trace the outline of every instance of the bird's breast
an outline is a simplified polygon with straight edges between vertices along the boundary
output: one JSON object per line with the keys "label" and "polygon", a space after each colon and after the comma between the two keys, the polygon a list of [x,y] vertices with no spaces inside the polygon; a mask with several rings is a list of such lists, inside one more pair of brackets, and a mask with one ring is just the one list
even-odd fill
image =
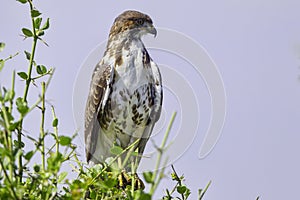
{"label": "bird's breast", "polygon": [[111,94],[103,111],[103,116],[102,120],[104,120],[101,127],[104,132],[117,140],[121,141],[120,144],[123,147],[132,142],[131,140],[135,138],[140,138],[143,134],[146,127],[150,120],[150,113],[152,109],[153,100],[151,94],[151,84],[146,84],[142,85],[136,89],[132,92],[122,85],[121,84],[119,88],[117,83],[113,88]]}
{"label": "bird's breast", "polygon": [[149,121],[150,113],[153,106],[154,99],[153,84],[154,86],[153,74],[150,67],[145,66],[145,51],[142,49],[131,50],[129,51],[124,50],[122,53],[122,65],[115,65],[113,84],[111,86],[111,92],[104,108],[101,112],[102,113],[100,121],[102,120],[101,127],[105,132],[116,134],[117,138],[124,137],[123,141],[133,136],[138,138],[142,135],[146,126]]}

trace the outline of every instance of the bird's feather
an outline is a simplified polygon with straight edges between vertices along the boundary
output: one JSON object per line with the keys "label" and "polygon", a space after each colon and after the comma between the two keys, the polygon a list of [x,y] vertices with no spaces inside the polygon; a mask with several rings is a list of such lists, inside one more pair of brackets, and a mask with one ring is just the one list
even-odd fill
{"label": "bird's feather", "polygon": [[105,103],[110,92],[110,87],[109,87],[112,82],[113,72],[114,72],[114,68],[108,65],[102,65],[100,61],[97,65],[94,70],[90,86],[90,90],[86,105],[85,114],[85,134],[86,156],[88,162],[91,159],[93,154],[95,151],[97,143],[96,143],[100,129],[100,125],[98,120],[98,116],[99,110]]}
{"label": "bird's feather", "polygon": [[160,117],[162,104],[162,87],[161,76],[158,67],[151,59],[141,39],[143,35],[148,33],[156,35],[156,31],[149,16],[136,11],[126,11],[116,18],[109,35],[109,39],[106,50],[102,59],[95,69],[90,87],[90,91],[86,106],[85,132],[86,154],[87,162],[100,163],[111,156],[110,149],[114,143],[118,143],[121,147],[126,148],[138,139],[140,140],[136,147],[139,153],[139,161],[145,149],[146,144],[152,132],[154,125]]}

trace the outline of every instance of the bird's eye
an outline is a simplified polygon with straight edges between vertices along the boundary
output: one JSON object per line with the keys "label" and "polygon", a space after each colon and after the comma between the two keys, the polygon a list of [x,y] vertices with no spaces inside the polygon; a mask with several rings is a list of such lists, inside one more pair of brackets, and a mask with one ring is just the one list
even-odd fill
{"label": "bird's eye", "polygon": [[139,25],[143,25],[144,21],[143,19],[138,19],[137,22]]}

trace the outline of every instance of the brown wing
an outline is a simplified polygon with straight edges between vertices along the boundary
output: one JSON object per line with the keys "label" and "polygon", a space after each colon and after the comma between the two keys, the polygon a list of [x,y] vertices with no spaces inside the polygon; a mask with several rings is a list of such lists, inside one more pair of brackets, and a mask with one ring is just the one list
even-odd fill
{"label": "brown wing", "polygon": [[150,90],[153,91],[150,93],[154,103],[153,108],[150,114],[147,125],[145,129],[142,137],[138,145],[138,151],[140,155],[138,162],[139,162],[144,151],[147,142],[148,142],[150,135],[151,135],[155,124],[158,120],[160,118],[162,105],[163,95],[162,83],[161,74],[158,67],[155,63],[151,61],[150,64],[152,70],[154,81],[155,82],[151,84]]}
{"label": "brown wing", "polygon": [[87,162],[89,162],[95,151],[97,143],[98,134],[100,134],[100,126],[97,118],[99,110],[106,102],[106,99],[109,93],[110,87],[109,87],[112,80],[113,74],[113,67],[106,65],[102,65],[99,63],[95,68],[90,86],[90,89],[86,105],[85,114],[85,131],[84,129],[85,140],[86,156]]}

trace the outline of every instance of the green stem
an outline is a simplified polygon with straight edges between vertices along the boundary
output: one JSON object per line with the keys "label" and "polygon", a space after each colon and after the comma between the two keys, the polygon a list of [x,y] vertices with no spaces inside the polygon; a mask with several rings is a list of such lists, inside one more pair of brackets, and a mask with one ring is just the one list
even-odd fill
{"label": "green stem", "polygon": [[[64,162],[70,160],[75,154],[74,155],[75,150],[73,147],[72,149],[68,155],[64,157],[66,158],[62,161]],[[65,153],[66,155],[66,152]]]}
{"label": "green stem", "polygon": [[83,164],[82,163],[78,158],[77,154],[75,153],[74,155],[75,161],[79,167],[80,171],[79,170],[79,175],[84,171],[83,168]]}
{"label": "green stem", "polygon": [[121,170],[123,170],[126,166],[128,163],[128,161],[132,155],[133,152],[136,147],[137,146],[132,146],[132,148],[130,148],[124,159],[124,160],[119,159],[120,161],[120,165],[119,165]]}
{"label": "green stem", "polygon": [[135,173],[136,171],[134,167],[135,167],[134,162],[131,162],[131,167],[132,173],[131,171],[132,175],[131,173],[131,180],[132,178],[131,183],[131,196],[133,197],[134,196],[135,182]]}
{"label": "green stem", "polygon": [[[11,154],[12,156],[13,154],[13,149],[12,140],[12,136],[11,132],[7,129],[9,134],[8,135],[8,149],[10,150]],[[13,178],[14,172],[14,162],[16,162],[12,159],[11,158],[11,163],[9,167],[10,175],[11,179]],[[15,69],[13,72],[12,78],[12,82],[11,91],[14,93],[15,89]],[[10,98],[9,107],[9,113],[12,113],[13,103],[13,96]],[[12,94],[12,96],[13,95],[15,94]]]}
{"label": "green stem", "polygon": [[40,136],[42,140],[41,143],[42,148],[41,152],[42,156],[42,170],[45,171],[45,134],[44,130],[45,116],[45,82],[42,82],[42,88],[41,105],[42,103],[41,108],[41,112],[42,114],[41,119],[40,132]]}
{"label": "green stem", "polygon": [[[34,62],[34,58],[37,44],[38,36],[36,35],[36,31],[34,27],[34,18],[32,17],[31,16],[33,35],[33,40],[31,54],[29,62],[28,73],[27,72],[28,77],[26,81],[23,98],[24,102],[27,102],[27,99],[28,93],[32,78],[32,71]],[[22,159],[23,155],[21,154],[20,153],[18,160],[18,167],[19,171],[18,172],[19,176],[19,180],[20,184],[22,182],[23,172],[23,166]],[[21,149],[22,137],[23,119],[22,117],[20,120],[20,125],[18,131],[18,141],[19,147],[17,148]],[[30,7],[30,13],[34,8],[31,0],[28,0]]]}
{"label": "green stem", "polygon": [[207,191],[210,185],[211,185],[211,181],[209,181],[209,182],[204,189],[200,195],[199,200],[203,200],[202,199]]}
{"label": "green stem", "polygon": [[[29,113],[38,106],[41,102],[41,98],[39,98],[34,104],[33,103],[29,109],[28,113]],[[52,74],[51,74],[48,79],[45,85],[45,86],[46,91],[48,87],[52,78]]]}
{"label": "green stem", "polygon": [[95,182],[106,169],[111,165],[122,155],[126,152],[127,152],[133,147],[141,140],[139,139],[138,139],[129,146],[125,148],[122,152],[112,159],[108,165],[105,165],[105,167],[90,181],[87,185],[88,187],[95,183]]}
{"label": "green stem", "polygon": [[171,119],[168,126],[166,131],[162,142],[161,145],[158,150],[158,155],[156,164],[154,172],[153,171],[152,185],[150,189],[150,195],[152,196],[154,193],[159,183],[158,179],[157,181],[157,176],[159,169],[163,153],[164,149],[165,149],[166,143],[167,140],[172,126],[176,116],[176,112],[174,112],[171,117]]}
{"label": "green stem", "polygon": [[4,58],[4,62],[6,62],[11,59],[18,55],[20,53],[18,52],[13,55],[11,55],[5,59]]}
{"label": "green stem", "polygon": [[[55,142],[56,148],[56,152],[59,152],[59,145],[58,132],[58,128],[56,125],[54,128],[54,132],[56,139],[55,137],[56,140],[56,144]],[[51,107],[52,111],[52,114],[54,119],[57,119],[54,108],[54,106]]]}
{"label": "green stem", "polygon": [[24,101],[27,101],[27,97],[30,85],[32,78],[31,76],[32,72],[33,64],[36,47],[37,41],[37,37],[34,37],[33,41],[32,50],[32,51],[29,63],[28,74],[27,72],[28,77],[26,81],[26,83],[23,97]]}
{"label": "green stem", "polygon": [[[12,81],[11,91],[14,93],[15,89],[15,70],[13,70]],[[10,98],[10,101],[9,104],[10,102],[9,107],[9,113],[12,113],[13,103],[13,98],[14,97]]]}
{"label": "green stem", "polygon": [[7,181],[8,181],[8,182],[10,186],[10,190],[12,191],[14,198],[15,199],[19,199],[14,189],[14,185],[13,187],[11,180],[8,175],[3,164],[2,160],[0,158],[0,162],[1,168],[2,168]]}
{"label": "green stem", "polygon": [[[29,66],[27,76],[28,74],[28,79],[26,80],[26,84],[23,98],[25,102],[27,99],[27,97],[30,85],[32,78],[31,76],[32,72],[33,65],[34,63],[34,59],[36,48],[38,37],[36,33],[36,32],[34,24],[34,19],[35,18],[31,17],[32,25],[33,37],[33,41],[31,54],[29,62]],[[33,1],[29,0],[30,10],[31,12],[34,9],[33,6],[32,2]]]}
{"label": "green stem", "polygon": [[[10,178],[12,181],[13,177],[13,172],[14,164],[14,160],[12,159],[11,158],[13,154],[12,143],[12,136],[11,132],[9,128],[10,128],[10,123],[8,118],[8,114],[4,102],[2,102],[2,109],[4,120],[5,125],[5,129],[4,134],[6,131],[5,138],[5,144],[7,149],[9,149],[10,153],[10,157],[9,155],[10,161],[9,169],[10,173]],[[6,170],[4,167],[3,170],[6,174]]]}
{"label": "green stem", "polygon": [[[178,185],[181,186],[182,186],[182,182],[180,178],[175,170],[174,166],[172,164],[171,167],[175,176],[175,178],[177,182]],[[184,200],[185,199],[184,194],[181,194],[182,199]]]}
{"label": "green stem", "polygon": [[6,131],[7,131],[7,135],[6,133],[5,136],[6,148],[9,148],[10,150],[9,145],[9,140],[11,133],[10,129],[9,131],[10,123],[8,117],[8,115],[5,104],[4,103],[3,101],[2,104],[2,111],[4,119],[5,132]]}

